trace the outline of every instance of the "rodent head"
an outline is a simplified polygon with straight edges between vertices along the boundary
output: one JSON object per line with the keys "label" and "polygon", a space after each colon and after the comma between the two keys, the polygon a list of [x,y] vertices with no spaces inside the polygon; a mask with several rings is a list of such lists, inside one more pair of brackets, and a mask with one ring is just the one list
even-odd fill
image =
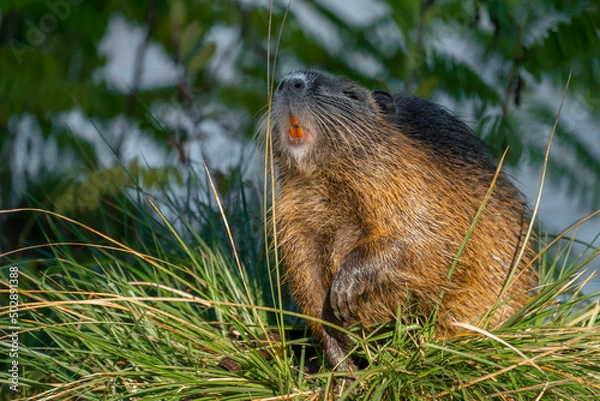
{"label": "rodent head", "polygon": [[320,166],[324,166],[331,160],[338,160],[348,157],[355,157],[373,151],[373,142],[385,132],[386,116],[395,113],[394,101],[391,95],[382,91],[369,91],[348,79],[313,70],[293,71],[282,79],[275,92],[272,113],[272,126],[274,151],[280,168],[290,168],[303,173],[310,173]]}

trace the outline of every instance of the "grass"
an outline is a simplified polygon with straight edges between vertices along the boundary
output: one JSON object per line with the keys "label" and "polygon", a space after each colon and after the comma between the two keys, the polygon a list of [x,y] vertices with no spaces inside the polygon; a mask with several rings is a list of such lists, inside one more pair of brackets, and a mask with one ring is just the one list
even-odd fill
{"label": "grass", "polygon": [[[19,267],[19,393],[9,391],[10,375],[6,367],[0,373],[3,399],[38,400],[318,400],[332,397],[337,377],[345,373],[328,371],[320,348],[314,343],[299,317],[278,294],[282,282],[277,272],[269,275],[263,267],[267,264],[242,250],[235,257],[232,244],[215,235],[210,244],[197,234],[197,227],[181,214],[176,217],[178,229],[167,220],[150,199],[141,199],[137,215],[128,216],[139,225],[141,251],[64,216],[41,210],[12,211],[36,214],[47,222],[49,242],[41,248],[48,256],[16,259],[17,254],[5,255],[0,275],[4,293],[8,292],[10,265]],[[444,340],[434,339],[431,320],[406,326],[399,321],[370,333],[352,332],[355,345],[354,354],[363,360],[362,369],[354,373],[356,379],[343,393],[341,399],[399,399],[596,400],[600,395],[600,308],[597,294],[583,293],[582,271],[600,251],[596,245],[587,257],[573,255],[574,240],[557,238],[551,252],[545,250],[539,259],[540,287],[538,295],[503,327],[489,332],[465,324],[462,335]],[[229,227],[244,227],[248,212],[228,216]],[[1,306],[3,331],[10,334],[9,306]],[[230,371],[218,366],[225,356],[239,369]],[[10,366],[9,352],[2,352],[4,364]],[[8,334],[4,334],[2,346],[7,347]],[[65,232],[81,236],[77,242]]]}
{"label": "grass", "polygon": [[[600,305],[598,293],[584,293],[583,271],[600,252],[600,245],[589,245],[586,253],[574,255],[575,240],[562,236],[543,241],[549,245],[541,251],[535,266],[539,272],[539,290],[535,297],[501,327],[490,332],[463,322],[461,334],[445,340],[434,338],[435,315],[429,320],[401,319],[368,333],[349,331],[355,345],[352,353],[362,361],[360,370],[351,373],[354,380],[344,387],[346,372],[331,372],[325,364],[321,348],[310,338],[301,315],[294,311],[286,297],[277,253],[265,249],[260,229],[251,223],[268,212],[251,190],[241,187],[228,190],[231,197],[219,197],[208,170],[205,197],[198,199],[192,195],[199,187],[188,185],[187,203],[182,205],[165,192],[159,199],[147,197],[138,186],[101,213],[107,221],[127,221],[126,242],[58,213],[40,209],[8,210],[0,213],[25,213],[35,216],[46,235],[46,243],[0,255],[0,280],[3,294],[9,294],[18,267],[18,321],[11,322],[13,312],[7,302],[0,306],[3,351],[0,399],[37,400],[326,400],[334,398],[356,400],[597,400],[600,396]],[[11,365],[19,362],[18,392],[11,391]],[[273,160],[265,159],[265,183],[272,179]],[[273,194],[273,181],[261,196],[266,200]],[[11,345],[11,334],[18,331],[18,349]],[[241,184],[232,179],[227,186]]]}

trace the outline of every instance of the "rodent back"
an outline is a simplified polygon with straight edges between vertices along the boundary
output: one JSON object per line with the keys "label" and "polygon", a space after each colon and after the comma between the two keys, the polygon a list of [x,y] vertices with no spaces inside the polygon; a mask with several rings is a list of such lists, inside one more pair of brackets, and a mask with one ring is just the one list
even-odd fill
{"label": "rodent back", "polygon": [[472,167],[478,167],[489,170],[495,170],[495,163],[488,147],[467,125],[458,119],[455,115],[438,104],[410,95],[395,95],[394,99],[395,103],[395,111],[390,120],[403,135],[413,138],[419,143],[427,147],[438,157],[444,157],[455,163],[464,163]]}

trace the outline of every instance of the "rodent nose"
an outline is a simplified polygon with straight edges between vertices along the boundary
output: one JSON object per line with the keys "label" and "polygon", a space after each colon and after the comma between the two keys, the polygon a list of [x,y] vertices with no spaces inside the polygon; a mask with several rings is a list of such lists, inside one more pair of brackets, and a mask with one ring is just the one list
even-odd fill
{"label": "rodent nose", "polygon": [[306,87],[306,80],[301,77],[296,76],[292,77],[288,77],[283,79],[280,83],[277,89],[278,91],[286,89],[292,91],[303,91]]}

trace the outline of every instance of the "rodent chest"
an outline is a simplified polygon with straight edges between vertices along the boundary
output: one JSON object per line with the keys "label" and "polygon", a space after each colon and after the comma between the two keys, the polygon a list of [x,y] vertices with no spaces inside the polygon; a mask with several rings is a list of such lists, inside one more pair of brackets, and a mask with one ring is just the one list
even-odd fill
{"label": "rodent chest", "polygon": [[277,204],[281,228],[285,231],[284,235],[295,248],[289,251],[298,252],[301,246],[306,254],[313,255],[324,270],[334,274],[344,258],[350,253],[365,236],[368,231],[363,205],[360,204],[360,200],[349,184],[326,176],[308,178],[290,177],[282,183]]}

